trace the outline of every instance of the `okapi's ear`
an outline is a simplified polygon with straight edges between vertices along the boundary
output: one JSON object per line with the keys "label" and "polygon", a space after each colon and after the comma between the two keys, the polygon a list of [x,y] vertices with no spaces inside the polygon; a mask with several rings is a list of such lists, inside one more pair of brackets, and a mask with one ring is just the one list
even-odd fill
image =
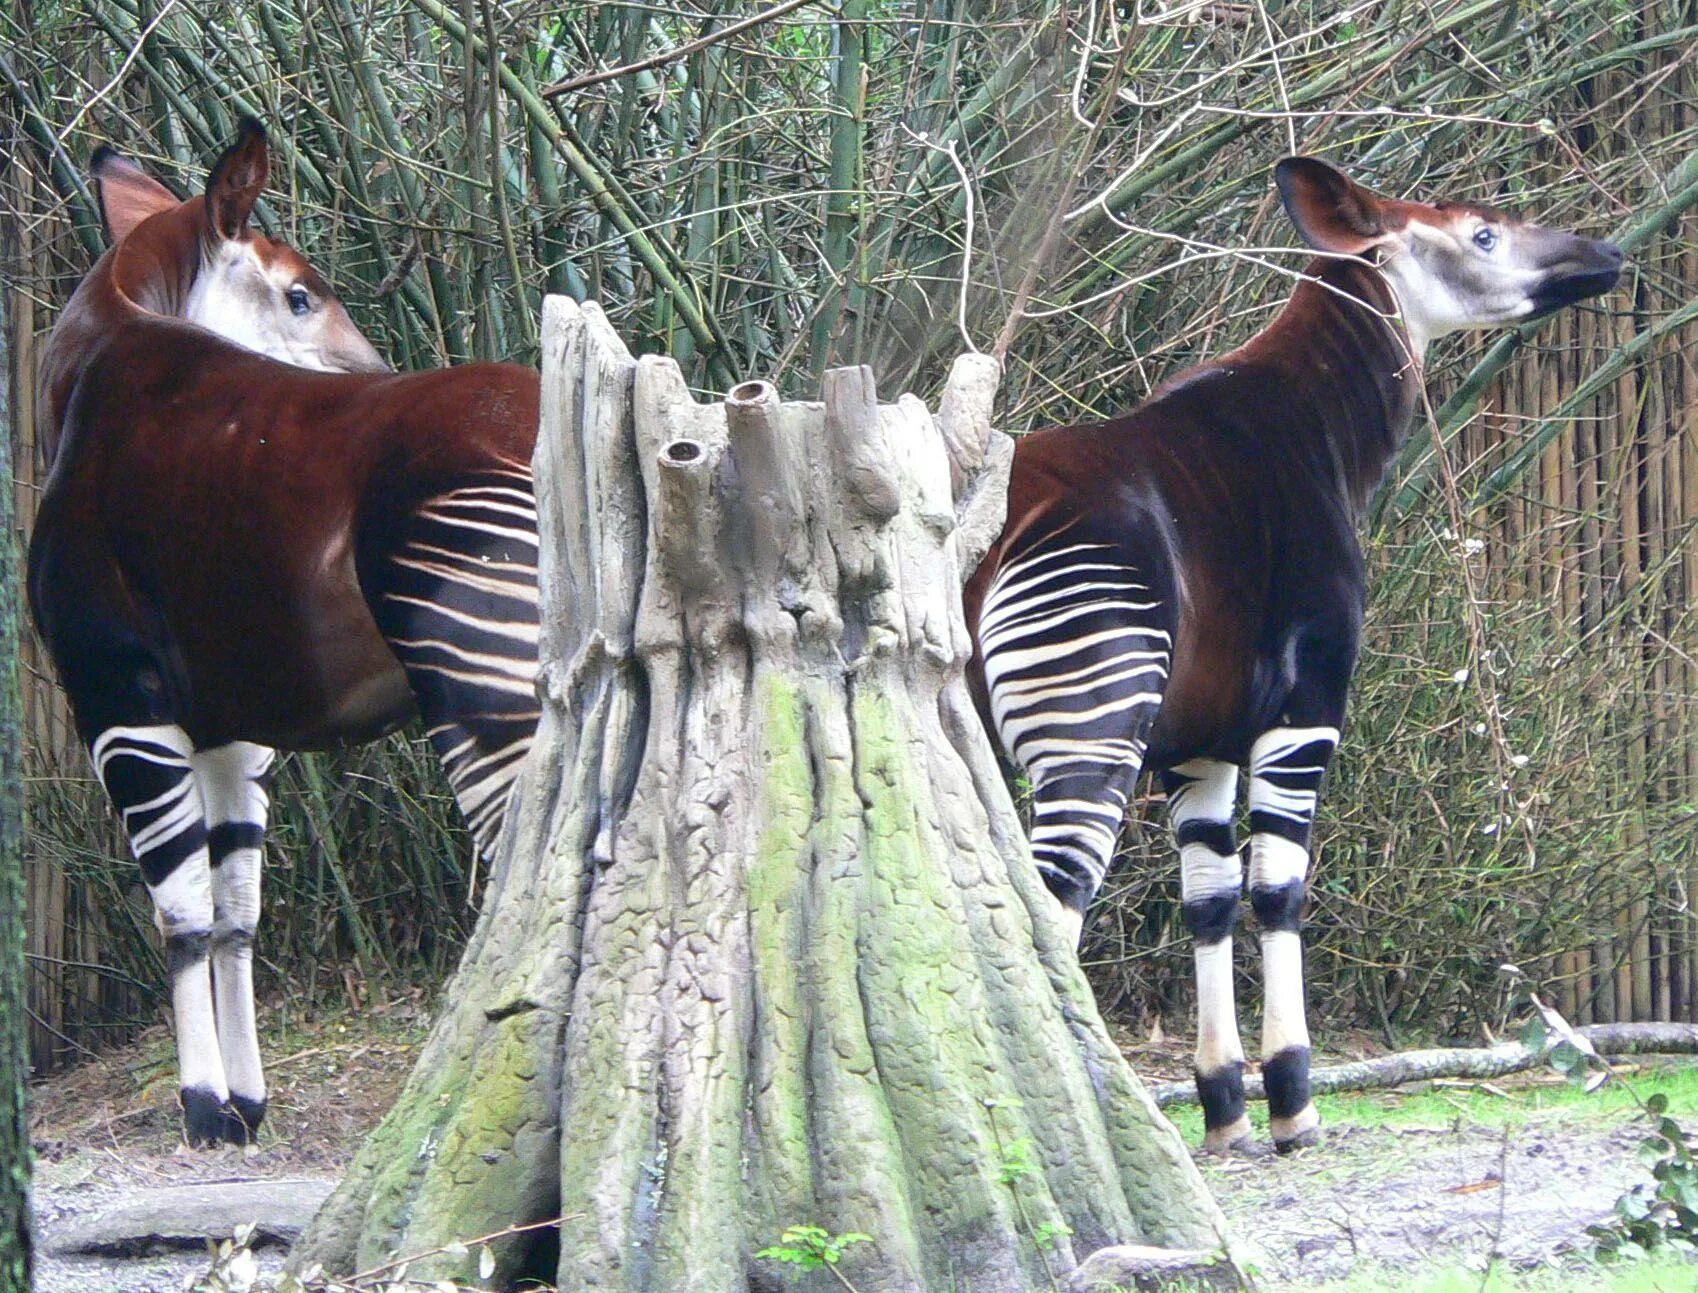
{"label": "okapi's ear", "polygon": [[1278,163],[1273,174],[1285,209],[1305,243],[1315,250],[1348,255],[1360,255],[1387,237],[1383,201],[1327,162],[1308,157],[1287,157]]}
{"label": "okapi's ear", "polygon": [[253,207],[266,185],[269,174],[269,152],[265,129],[257,120],[248,117],[242,121],[237,141],[220,157],[209,176],[205,203],[209,226],[214,237],[229,240],[239,238],[246,229]]}
{"label": "okapi's ear", "polygon": [[110,147],[103,145],[94,154],[90,163],[90,173],[95,182],[101,216],[111,242],[116,245],[146,218],[179,205],[181,200],[168,189]]}

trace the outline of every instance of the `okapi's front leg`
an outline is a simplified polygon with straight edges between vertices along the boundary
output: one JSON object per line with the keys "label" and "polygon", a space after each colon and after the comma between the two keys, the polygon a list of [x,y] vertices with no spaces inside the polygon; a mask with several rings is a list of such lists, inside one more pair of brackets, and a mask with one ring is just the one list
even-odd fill
{"label": "okapi's front leg", "polygon": [[193,755],[192,764],[198,773],[206,806],[214,917],[211,940],[211,969],[218,1039],[229,1090],[229,1101],[222,1118],[221,1138],[239,1146],[250,1143],[266,1112],[266,1088],[257,1033],[252,973],[254,937],[260,912],[261,868],[269,805],[268,791],[275,752],[268,748],[242,741]]}
{"label": "okapi's front leg", "polygon": [[1183,914],[1193,940],[1198,1013],[1195,1078],[1205,1122],[1205,1149],[1217,1153],[1249,1147],[1250,1135],[1243,1086],[1244,1054],[1237,1024],[1233,972],[1233,934],[1239,915],[1244,876],[1233,830],[1238,771],[1234,765],[1212,760],[1195,760],[1163,772],[1160,777],[1168,799],[1169,820],[1181,858]]}
{"label": "okapi's front leg", "polygon": [[95,770],[118,812],[151,896],[165,944],[179,1059],[180,1091],[187,1138],[195,1146],[215,1144],[220,1140],[228,1091],[219,1045],[208,961],[214,914],[204,803],[192,762],[192,744],[186,732],[173,724],[107,727],[90,743]]}
{"label": "okapi's front leg", "polygon": [[1264,1003],[1262,1069],[1269,1110],[1270,1132],[1276,1149],[1284,1153],[1318,1142],[1319,1119],[1309,1091],[1310,1041],[1306,1024],[1301,921],[1306,898],[1310,840],[1320,785],[1340,734],[1335,726],[1276,728],[1264,734],[1252,745],[1250,790],[1250,890],[1252,907],[1258,917],[1264,969]]}

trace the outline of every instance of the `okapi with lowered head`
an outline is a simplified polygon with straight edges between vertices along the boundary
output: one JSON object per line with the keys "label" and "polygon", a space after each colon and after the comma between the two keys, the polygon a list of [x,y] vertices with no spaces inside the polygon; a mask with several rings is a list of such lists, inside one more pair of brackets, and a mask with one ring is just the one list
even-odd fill
{"label": "okapi with lowered head", "polygon": [[1284,208],[1317,258],[1276,320],[1243,347],[1177,375],[1134,412],[1104,424],[1051,429],[1020,439],[1014,457],[1006,527],[967,587],[967,614],[977,644],[972,681],[987,722],[1033,786],[1032,852],[1076,935],[1112,856],[1133,786],[1145,766],[1158,771],[1181,859],[1183,914],[1193,937],[1199,1016],[1195,1072],[1211,1150],[1250,1148],[1232,978],[1232,937],[1244,876],[1234,829],[1239,767],[1249,766],[1249,894],[1259,925],[1265,977],[1261,1063],[1275,1148],[1286,1151],[1315,1142],[1319,1120],[1310,1099],[1300,928],[1318,791],[1336,744],[1364,616],[1364,560],[1358,536],[1367,502],[1413,420],[1427,344],[1456,329],[1517,325],[1612,288],[1624,258],[1614,244],[1537,227],[1488,206],[1391,200],[1368,191],[1322,160],[1292,157],[1274,170]]}
{"label": "okapi with lowered head", "polygon": [[266,1091],[256,1034],[251,970],[273,754],[379,737],[420,712],[479,847],[488,851],[537,721],[536,523],[529,463],[537,424],[539,377],[521,366],[488,364],[392,375],[311,265],[249,224],[270,167],[264,130],[251,121],[213,169],[204,195],[182,201],[123,158],[102,149],[92,167],[112,245],[77,290],[52,333],[44,360],[54,458],[30,544],[28,598],[99,777],[123,820],[166,942],[187,1136],[192,1143],[249,1142],[265,1111]]}

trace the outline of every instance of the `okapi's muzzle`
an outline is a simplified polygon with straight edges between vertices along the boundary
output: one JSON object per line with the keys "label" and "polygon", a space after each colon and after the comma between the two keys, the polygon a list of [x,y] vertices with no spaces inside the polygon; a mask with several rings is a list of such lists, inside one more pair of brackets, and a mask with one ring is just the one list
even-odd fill
{"label": "okapi's muzzle", "polygon": [[350,320],[346,333],[338,338],[326,357],[329,362],[325,365],[329,370],[353,373],[388,373],[395,371],[376,349],[352,324]]}
{"label": "okapi's muzzle", "polygon": [[1561,235],[1561,244],[1545,262],[1549,267],[1531,297],[1533,307],[1528,319],[1540,318],[1564,307],[1609,292],[1619,279],[1625,256],[1620,247],[1608,240],[1595,240],[1573,235]]}

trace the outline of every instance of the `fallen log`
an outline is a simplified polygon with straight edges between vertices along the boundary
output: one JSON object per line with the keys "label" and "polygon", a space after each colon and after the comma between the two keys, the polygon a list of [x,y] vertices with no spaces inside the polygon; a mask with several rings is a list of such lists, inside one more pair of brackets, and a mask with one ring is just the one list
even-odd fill
{"label": "fallen log", "polygon": [[[1417,1081],[1445,1078],[1491,1079],[1527,1070],[1545,1062],[1550,1045],[1530,1046],[1521,1042],[1502,1042],[1486,1048],[1435,1048],[1405,1052],[1313,1070],[1310,1076],[1312,1094],[1391,1088]],[[1653,1053],[1683,1054],[1698,1053],[1698,1024],[1678,1023],[1596,1024],[1573,1029],[1605,1057]],[[1174,1082],[1149,1088],[1160,1108],[1197,1102],[1192,1082]],[[1245,1076],[1246,1097],[1254,1101],[1264,1097],[1260,1074]]]}

